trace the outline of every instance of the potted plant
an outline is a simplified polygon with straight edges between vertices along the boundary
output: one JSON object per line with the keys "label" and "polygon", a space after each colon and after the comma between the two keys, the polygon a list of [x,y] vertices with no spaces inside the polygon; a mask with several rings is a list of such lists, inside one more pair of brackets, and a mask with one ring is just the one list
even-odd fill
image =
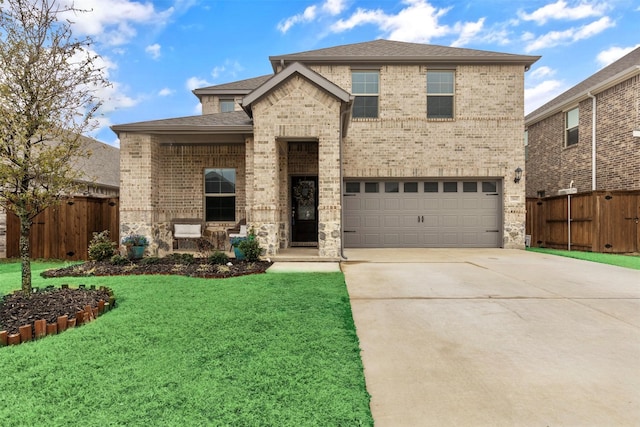
{"label": "potted plant", "polygon": [[139,234],[129,234],[123,238],[121,242],[125,247],[127,251],[127,255],[129,259],[138,259],[142,258],[146,247],[150,244],[146,236]]}
{"label": "potted plant", "polygon": [[236,260],[243,260],[244,258],[244,254],[242,250],[240,248],[240,244],[248,238],[246,237],[232,237],[230,240],[231,246],[233,247]]}

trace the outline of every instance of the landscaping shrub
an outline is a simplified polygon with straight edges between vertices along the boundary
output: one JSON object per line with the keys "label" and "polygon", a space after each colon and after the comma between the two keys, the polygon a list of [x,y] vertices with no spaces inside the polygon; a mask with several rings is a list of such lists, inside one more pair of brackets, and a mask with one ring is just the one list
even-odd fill
{"label": "landscaping shrub", "polygon": [[116,254],[117,255],[113,255],[110,259],[110,263],[113,265],[124,265],[128,263],[129,263],[129,259],[126,257]]}
{"label": "landscaping shrub", "polygon": [[254,231],[253,228],[247,238],[239,243],[238,249],[243,252],[245,259],[249,262],[253,262],[258,261],[262,251]]}
{"label": "landscaping shrub", "polygon": [[90,260],[99,261],[103,261],[109,259],[115,254],[116,244],[109,237],[109,230],[105,230],[101,232],[94,232],[88,248],[88,255]]}
{"label": "landscaping shrub", "polygon": [[210,264],[219,265],[226,265],[229,261],[229,257],[224,253],[219,251],[215,251],[212,255],[209,256],[208,260]]}
{"label": "landscaping shrub", "polygon": [[193,254],[185,253],[173,253],[169,255],[168,255],[167,259],[168,258],[179,264],[189,265],[194,263],[195,262],[195,258]]}

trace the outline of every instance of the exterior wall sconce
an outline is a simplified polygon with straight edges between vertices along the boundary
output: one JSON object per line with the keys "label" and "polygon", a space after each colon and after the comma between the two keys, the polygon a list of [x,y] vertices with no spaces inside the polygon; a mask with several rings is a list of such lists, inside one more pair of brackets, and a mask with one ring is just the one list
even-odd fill
{"label": "exterior wall sconce", "polygon": [[514,184],[515,183],[519,183],[521,179],[523,170],[519,167],[518,166],[515,170]]}

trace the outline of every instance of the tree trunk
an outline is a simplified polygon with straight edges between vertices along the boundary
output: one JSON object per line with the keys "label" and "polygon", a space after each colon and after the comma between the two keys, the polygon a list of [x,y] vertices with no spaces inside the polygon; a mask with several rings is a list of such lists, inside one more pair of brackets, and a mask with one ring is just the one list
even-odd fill
{"label": "tree trunk", "polygon": [[27,298],[31,295],[32,289],[30,257],[30,240],[31,220],[27,217],[19,216],[20,222],[20,239],[19,241],[22,270],[22,291]]}

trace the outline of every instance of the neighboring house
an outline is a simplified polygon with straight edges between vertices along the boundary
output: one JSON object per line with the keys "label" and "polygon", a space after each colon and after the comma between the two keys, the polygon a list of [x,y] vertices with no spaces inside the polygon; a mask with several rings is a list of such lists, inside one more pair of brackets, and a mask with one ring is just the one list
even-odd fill
{"label": "neighboring house", "polygon": [[[85,148],[89,150],[92,154],[89,158],[80,158],[75,166],[82,172],[81,178],[76,181],[77,192],[73,194],[79,196],[102,197],[118,197],[119,193],[119,179],[120,175],[119,162],[119,149],[87,137],[81,137]],[[7,255],[7,221],[6,212],[0,208],[0,258],[5,258]]]}
{"label": "neighboring house", "polygon": [[524,73],[539,57],[382,40],[269,57],[275,74],[194,90],[202,105],[203,115],[112,126],[121,143],[121,180],[120,203],[121,235],[136,231],[151,237],[151,252],[162,254],[172,250],[172,220],[189,217],[221,229],[245,219],[270,256],[292,246],[317,246],[319,257],[340,258],[343,248],[368,247],[524,247],[525,207],[524,182],[514,183],[515,169],[524,167],[523,133],[524,121]]}
{"label": "neighboring house", "polygon": [[559,190],[568,188],[572,185],[579,192],[598,190],[640,190],[640,47],[631,52],[526,116],[525,121],[525,137],[527,146],[526,179],[527,197],[541,197],[557,195]]}

